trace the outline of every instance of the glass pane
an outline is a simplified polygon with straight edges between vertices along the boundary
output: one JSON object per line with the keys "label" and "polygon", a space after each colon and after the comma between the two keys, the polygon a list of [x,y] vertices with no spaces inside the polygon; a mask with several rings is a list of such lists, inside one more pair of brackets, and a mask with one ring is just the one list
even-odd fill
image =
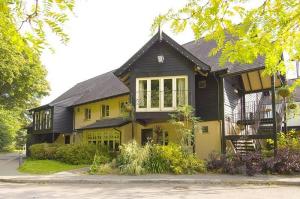
{"label": "glass pane", "polygon": [[177,106],[182,106],[186,104],[186,97],[185,93],[186,93],[185,87],[186,89],[185,82],[185,78],[177,78],[176,81],[176,86],[177,96],[176,103],[177,101]]}
{"label": "glass pane", "polygon": [[151,108],[159,108],[159,80],[151,80]]}
{"label": "glass pane", "polygon": [[172,104],[173,101],[172,90],[172,79],[164,79],[164,107],[171,107],[173,106],[173,102]]}
{"label": "glass pane", "polygon": [[139,99],[137,99],[138,104],[139,108],[146,108],[147,106],[147,80],[139,80]]}

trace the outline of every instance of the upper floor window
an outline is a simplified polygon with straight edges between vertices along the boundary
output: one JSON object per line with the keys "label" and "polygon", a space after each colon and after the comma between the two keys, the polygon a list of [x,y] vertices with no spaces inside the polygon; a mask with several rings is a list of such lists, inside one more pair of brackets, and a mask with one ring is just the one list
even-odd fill
{"label": "upper floor window", "polygon": [[120,104],[120,108],[119,108],[120,110],[120,114],[125,114],[127,112],[126,109],[128,107],[125,107],[129,104],[128,103],[127,101],[121,101]]}
{"label": "upper floor window", "polygon": [[91,118],[91,109],[90,108],[86,108],[85,111],[85,120],[90,120]]}
{"label": "upper floor window", "polygon": [[179,106],[187,104],[188,100],[188,85],[186,76],[173,76],[171,77],[162,77],[140,78],[136,78],[136,103],[137,111],[166,111],[175,110]]}
{"label": "upper floor window", "polygon": [[51,109],[45,109],[47,110],[42,110],[34,112],[33,118],[34,126],[34,130],[44,130],[51,129],[52,122],[52,118]]}
{"label": "upper floor window", "polygon": [[109,115],[110,112],[109,107],[109,105],[102,105],[101,110],[101,116],[102,118],[107,117],[109,117],[110,113]]}

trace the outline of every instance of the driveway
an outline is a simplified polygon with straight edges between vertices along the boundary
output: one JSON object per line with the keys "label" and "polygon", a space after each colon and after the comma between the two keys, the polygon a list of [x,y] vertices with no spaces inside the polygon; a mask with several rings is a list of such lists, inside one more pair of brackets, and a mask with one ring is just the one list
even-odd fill
{"label": "driveway", "polygon": [[181,199],[187,198],[204,199],[226,198],[235,199],[248,199],[252,198],[261,199],[281,199],[285,198],[294,199],[299,199],[300,191],[300,187],[288,186],[289,187],[281,186],[251,185],[237,186],[228,185],[226,186],[202,185],[192,185],[178,184],[174,185],[170,184],[155,184],[151,183],[147,184],[142,183],[140,184],[112,184],[108,185],[100,184],[96,185],[74,184],[69,185],[63,184],[16,184],[0,183],[0,198],[6,199],[23,198],[21,199],[44,198],[62,198],[66,199],[103,198],[118,199],[127,198],[131,199],[136,198],[151,198],[155,199],[159,198],[174,199],[180,198]]}
{"label": "driveway", "polygon": [[23,175],[17,171],[17,170],[19,166],[19,154],[17,153],[0,153],[0,176],[10,176]]}

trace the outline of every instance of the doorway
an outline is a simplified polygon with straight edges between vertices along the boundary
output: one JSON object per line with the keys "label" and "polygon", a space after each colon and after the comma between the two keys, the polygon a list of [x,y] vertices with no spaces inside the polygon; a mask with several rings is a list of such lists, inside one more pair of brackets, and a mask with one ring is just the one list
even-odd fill
{"label": "doorway", "polygon": [[141,132],[141,143],[143,147],[146,143],[151,141],[153,137],[153,129],[142,129]]}

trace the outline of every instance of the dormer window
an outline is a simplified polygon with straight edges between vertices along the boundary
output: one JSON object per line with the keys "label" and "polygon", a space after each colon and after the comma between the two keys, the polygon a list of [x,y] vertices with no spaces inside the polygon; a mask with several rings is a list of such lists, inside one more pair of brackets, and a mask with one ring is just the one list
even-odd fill
{"label": "dormer window", "polygon": [[140,78],[136,78],[136,103],[137,111],[141,112],[144,111],[170,111],[174,110],[179,106],[187,104],[188,100],[188,91],[187,76],[172,76],[170,77],[162,77]]}

